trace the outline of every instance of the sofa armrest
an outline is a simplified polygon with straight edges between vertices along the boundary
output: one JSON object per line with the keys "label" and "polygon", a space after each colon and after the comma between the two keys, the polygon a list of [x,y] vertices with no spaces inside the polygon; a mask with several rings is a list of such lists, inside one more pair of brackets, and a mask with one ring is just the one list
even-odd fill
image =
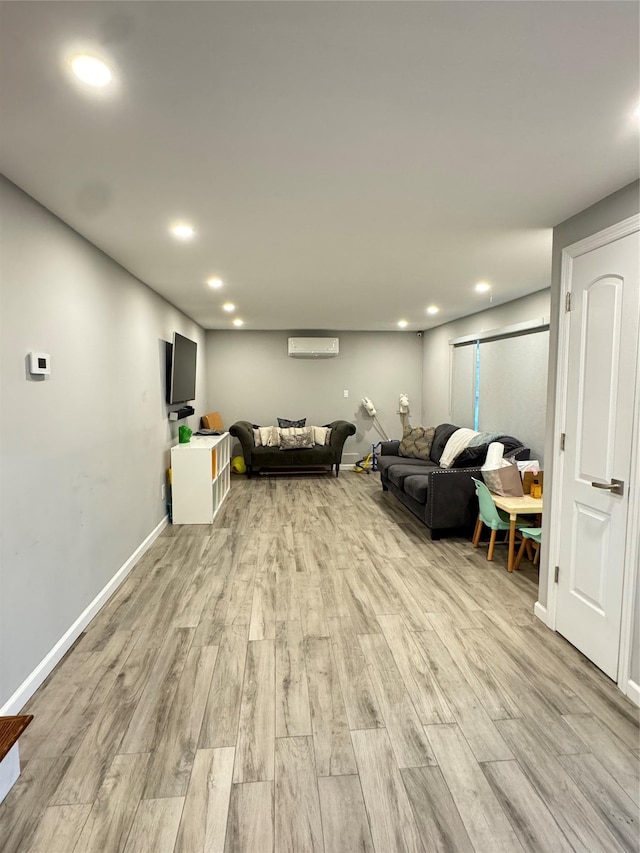
{"label": "sofa armrest", "polygon": [[245,421],[238,421],[229,427],[229,433],[240,441],[244,459],[246,465],[251,467],[252,461],[252,453],[255,446],[252,423]]}
{"label": "sofa armrest", "polygon": [[390,440],[388,441],[381,441],[381,451],[380,455],[392,455],[399,456],[399,450],[400,440]]}
{"label": "sofa armrest", "polygon": [[348,437],[356,433],[356,428],[354,424],[343,420],[337,420],[325,425],[332,430],[329,443],[339,459],[345,442]]}
{"label": "sofa armrest", "polygon": [[[478,514],[478,505],[473,478],[482,480],[481,466],[469,468],[450,469],[436,468],[429,472],[429,483],[427,497],[426,518],[428,526],[432,529],[460,528],[473,526]],[[521,447],[508,455],[519,460],[528,460],[530,456],[529,448]]]}
{"label": "sofa armrest", "polygon": [[479,466],[474,468],[454,469],[437,468],[428,472],[429,482],[427,496],[426,518],[428,526],[433,530],[452,528],[470,527],[477,519],[478,511],[478,505],[475,488],[472,478],[481,479],[481,471]]}

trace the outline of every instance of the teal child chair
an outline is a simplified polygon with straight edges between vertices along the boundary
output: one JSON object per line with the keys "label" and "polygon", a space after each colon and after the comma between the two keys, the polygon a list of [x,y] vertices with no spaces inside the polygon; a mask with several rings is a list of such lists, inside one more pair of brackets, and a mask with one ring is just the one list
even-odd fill
{"label": "teal child chair", "polygon": [[[472,477],[475,484],[479,505],[479,513],[472,541],[473,547],[477,549],[483,525],[485,525],[491,529],[491,533],[487,557],[489,561],[493,561],[493,556],[497,531],[508,531],[510,527],[510,521],[508,515],[496,507],[491,493],[484,482]],[[516,523],[516,530],[521,530],[529,526],[529,522],[525,519],[517,518]]]}
{"label": "teal child chair", "polygon": [[523,538],[515,561],[514,568],[516,570],[518,569],[525,550],[528,543],[533,542],[534,553],[533,564],[537,565],[539,558],[541,540],[542,528],[530,528],[521,530]]}

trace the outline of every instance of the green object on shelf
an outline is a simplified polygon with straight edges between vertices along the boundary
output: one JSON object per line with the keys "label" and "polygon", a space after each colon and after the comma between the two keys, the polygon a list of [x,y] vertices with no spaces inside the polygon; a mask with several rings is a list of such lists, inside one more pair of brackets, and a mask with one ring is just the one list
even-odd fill
{"label": "green object on shelf", "polygon": [[192,435],[192,430],[187,426],[180,426],[178,431],[179,437],[179,443],[189,443]]}

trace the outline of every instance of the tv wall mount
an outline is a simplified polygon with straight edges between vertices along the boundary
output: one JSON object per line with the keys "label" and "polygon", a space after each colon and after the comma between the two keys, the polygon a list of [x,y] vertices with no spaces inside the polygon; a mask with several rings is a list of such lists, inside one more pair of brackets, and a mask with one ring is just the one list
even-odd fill
{"label": "tv wall mount", "polygon": [[191,416],[195,413],[194,407],[190,406],[186,406],[177,410],[169,412],[169,421],[177,421],[184,418]]}

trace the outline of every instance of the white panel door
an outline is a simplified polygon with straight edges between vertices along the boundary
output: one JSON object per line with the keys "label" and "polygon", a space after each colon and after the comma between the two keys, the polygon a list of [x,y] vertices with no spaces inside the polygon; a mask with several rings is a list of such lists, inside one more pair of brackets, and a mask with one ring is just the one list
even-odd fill
{"label": "white panel door", "polygon": [[[556,629],[608,675],[616,680],[618,667],[633,418],[636,363],[639,328],[640,286],[638,276],[639,237],[637,232],[574,259],[572,272],[567,384],[566,435],[561,509],[560,550]],[[617,480],[624,484],[619,490],[610,488]]]}

